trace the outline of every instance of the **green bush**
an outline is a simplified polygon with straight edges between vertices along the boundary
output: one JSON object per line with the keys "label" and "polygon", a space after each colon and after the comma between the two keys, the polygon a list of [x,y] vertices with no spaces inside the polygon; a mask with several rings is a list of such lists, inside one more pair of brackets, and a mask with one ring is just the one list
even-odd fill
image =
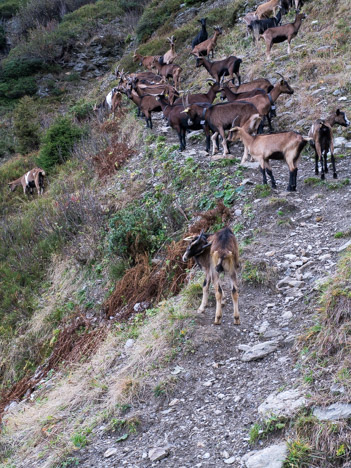
{"label": "green bush", "polygon": [[16,14],[21,5],[22,3],[23,5],[23,0],[2,0],[1,4],[0,5],[0,18],[5,19],[5,20],[9,19]]}
{"label": "green bush", "polygon": [[0,50],[4,49],[6,46],[6,35],[4,27],[0,25]]}
{"label": "green bush", "polygon": [[37,90],[36,80],[32,77],[24,77],[16,80],[9,80],[5,82],[0,82],[0,97],[11,99],[16,99],[22,97],[26,95],[34,95]]}
{"label": "green bush", "polygon": [[2,62],[2,65],[0,74],[0,78],[2,81],[6,81],[10,79],[16,79],[28,76],[32,76],[43,69],[44,65],[43,61],[39,59],[16,59],[16,60],[8,58]]}
{"label": "green bush", "polygon": [[37,110],[34,102],[32,98],[25,96],[19,102],[14,113],[14,132],[18,142],[18,151],[25,154],[33,150],[38,149],[40,141],[40,129],[39,124],[37,121]]}
{"label": "green bush", "polygon": [[110,222],[109,248],[110,252],[127,259],[133,257],[139,253],[154,253],[161,244],[166,238],[162,220],[154,210],[142,206],[136,203],[134,203],[121,210],[113,216]]}
{"label": "green bush", "polygon": [[74,105],[70,107],[70,111],[71,115],[79,121],[85,120],[86,119],[92,114],[93,110],[93,103],[89,102],[87,102],[83,99],[79,99]]}
{"label": "green bush", "polygon": [[69,159],[71,151],[76,141],[82,137],[84,133],[82,129],[77,126],[67,117],[58,117],[53,124],[47,131],[42,139],[42,146],[39,157],[37,160],[38,165],[45,170],[49,170],[57,164],[60,164]]}

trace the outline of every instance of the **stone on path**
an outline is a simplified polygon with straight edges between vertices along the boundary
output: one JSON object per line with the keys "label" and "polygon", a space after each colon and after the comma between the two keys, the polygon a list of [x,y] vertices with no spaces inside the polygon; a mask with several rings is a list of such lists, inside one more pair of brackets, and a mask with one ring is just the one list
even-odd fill
{"label": "stone on path", "polygon": [[258,412],[261,416],[265,417],[269,417],[273,415],[277,416],[292,417],[300,408],[306,404],[306,400],[299,389],[292,389],[279,393],[275,392],[269,395],[265,401],[258,407]]}
{"label": "stone on path", "polygon": [[166,447],[156,447],[149,450],[148,455],[149,459],[153,462],[161,460],[169,455],[169,449]]}
{"label": "stone on path", "polygon": [[285,459],[287,454],[287,445],[284,441],[284,443],[279,444],[268,447],[260,451],[252,452],[245,455],[242,460],[245,464],[246,468],[282,468]]}
{"label": "stone on path", "polygon": [[278,346],[278,342],[276,341],[268,341],[266,342],[260,343],[251,347],[245,351],[244,355],[241,358],[242,361],[247,362],[255,360],[262,358],[271,353],[277,350]]}
{"label": "stone on path", "polygon": [[333,420],[346,419],[351,416],[351,404],[335,403],[326,408],[316,407],[313,412],[313,415],[322,421],[327,420]]}
{"label": "stone on path", "polygon": [[104,456],[106,458],[108,458],[116,454],[117,454],[117,448],[110,448],[105,451]]}

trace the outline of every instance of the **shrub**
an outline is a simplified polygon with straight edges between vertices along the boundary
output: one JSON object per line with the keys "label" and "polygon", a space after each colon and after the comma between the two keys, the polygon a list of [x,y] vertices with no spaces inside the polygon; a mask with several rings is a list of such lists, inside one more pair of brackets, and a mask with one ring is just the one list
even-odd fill
{"label": "shrub", "polygon": [[16,14],[20,6],[23,2],[22,0],[3,0],[1,5],[0,6],[0,18],[2,18],[6,20],[9,19]]}
{"label": "shrub", "polygon": [[8,58],[2,62],[2,66],[0,74],[0,78],[2,81],[6,81],[9,79],[16,79],[32,75],[43,69],[44,65],[40,59],[14,59]]}
{"label": "shrub", "polygon": [[36,118],[36,107],[32,98],[26,96],[21,99],[18,104],[14,113],[14,133],[18,140],[18,151],[22,153],[27,153],[38,148],[40,141],[40,128]]}
{"label": "shrub", "polygon": [[110,222],[109,248],[111,252],[127,259],[131,257],[135,257],[137,254],[148,252],[153,254],[165,239],[165,231],[162,225],[162,221],[155,211],[144,207],[134,203],[121,210],[113,216]]}
{"label": "shrub", "polygon": [[78,126],[74,125],[68,117],[58,117],[42,138],[42,146],[39,157],[37,161],[38,165],[45,170],[48,170],[57,164],[61,164],[69,158],[75,142],[82,137],[84,132]]}
{"label": "shrub", "polygon": [[3,26],[0,25],[0,50],[4,49],[5,48],[7,43],[6,40],[6,34]]}
{"label": "shrub", "polygon": [[16,99],[22,97],[26,95],[34,95],[37,90],[36,80],[32,77],[25,77],[15,80],[9,80],[5,82],[0,82],[0,97],[4,97],[10,99]]}
{"label": "shrub", "polygon": [[79,99],[74,105],[70,107],[70,112],[73,116],[75,118],[79,121],[81,121],[88,118],[92,113],[93,109],[93,105],[91,102],[87,102],[83,99]]}

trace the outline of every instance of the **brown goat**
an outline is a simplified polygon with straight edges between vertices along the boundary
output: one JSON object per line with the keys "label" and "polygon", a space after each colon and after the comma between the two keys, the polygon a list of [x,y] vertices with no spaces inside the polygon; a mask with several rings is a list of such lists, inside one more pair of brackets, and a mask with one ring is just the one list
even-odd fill
{"label": "brown goat", "polygon": [[242,60],[234,56],[229,57],[219,61],[211,62],[204,57],[197,57],[196,62],[196,67],[204,66],[204,67],[217,83],[218,82],[225,77],[223,76],[229,76],[231,81],[234,83],[234,74],[237,76],[240,87],[241,79],[239,72],[240,65],[242,62]]}
{"label": "brown goat", "polygon": [[182,68],[178,65],[174,64],[166,65],[161,65],[155,58],[153,63],[158,72],[158,74],[167,79],[172,78],[174,83],[174,87],[178,90],[179,89],[180,81],[180,73],[182,72]]}
{"label": "brown goat", "polygon": [[258,7],[255,12],[255,16],[256,15],[258,19],[267,18],[271,16],[275,11],[278,7],[280,3],[280,0],[271,0],[269,1],[258,6]]}
{"label": "brown goat", "polygon": [[12,192],[18,187],[16,186],[22,185],[24,193],[25,195],[28,190],[32,195],[34,186],[37,189],[38,195],[42,195],[44,190],[44,181],[45,171],[40,168],[34,168],[26,173],[21,177],[7,184]]}
{"label": "brown goat", "polygon": [[170,44],[170,48],[164,55],[160,57],[159,62],[162,65],[167,65],[172,64],[177,56],[177,54],[175,51],[175,42],[176,40],[173,35],[169,38],[167,38],[167,40]]}
{"label": "brown goat", "polygon": [[301,13],[296,15],[294,23],[289,23],[284,25],[271,28],[268,29],[259,37],[264,39],[266,44],[266,55],[268,60],[272,60],[270,55],[273,44],[288,41],[288,55],[291,51],[290,44],[291,40],[296,36],[302,24],[302,20],[306,18],[305,14]]}
{"label": "brown goat", "polygon": [[203,284],[203,297],[198,312],[203,313],[208,303],[209,288],[212,280],[215,289],[216,303],[216,308],[214,324],[220,325],[222,318],[222,300],[223,294],[219,279],[220,272],[224,272],[229,276],[231,287],[231,294],[233,303],[234,315],[234,325],[240,325],[240,319],[238,301],[238,284],[237,273],[240,266],[239,261],[239,253],[238,244],[234,234],[228,226],[213,234],[206,234],[202,231],[199,236],[194,236],[183,239],[191,242],[183,256],[184,262],[193,257],[200,268],[205,270],[206,277]]}
{"label": "brown goat", "polygon": [[302,150],[308,142],[312,140],[311,138],[302,136],[301,134],[291,131],[265,135],[260,135],[252,136],[246,132],[243,128],[235,127],[230,130],[228,138],[231,141],[241,140],[253,158],[259,162],[261,171],[263,176],[263,184],[267,184],[266,172],[271,180],[272,188],[277,188],[270,163],[270,159],[279,160],[285,160],[289,168],[290,177],[287,191],[296,191],[298,164]]}
{"label": "brown goat", "polygon": [[[321,179],[325,180],[325,175],[328,171],[327,162],[327,156],[329,149],[331,154],[331,159],[333,170],[333,178],[337,178],[334,154],[334,150],[332,126],[339,125],[346,127],[350,125],[350,123],[346,116],[345,112],[341,111],[338,109],[324,120],[318,119],[314,122],[309,132],[308,136],[313,139],[313,146],[315,150],[315,173],[317,176],[319,172],[318,167],[318,160],[321,164]],[[324,157],[324,165],[323,162],[323,155]]]}
{"label": "brown goat", "polygon": [[137,51],[135,51],[133,57],[133,62],[139,62],[139,64],[150,70],[152,70],[154,67],[154,60],[158,60],[157,61],[160,59],[160,56],[144,56],[140,55]]}
{"label": "brown goat", "polygon": [[[278,98],[281,94],[288,94],[290,95],[294,93],[294,91],[290,86],[287,81],[283,78],[282,80],[278,81],[270,92],[266,94],[257,94],[251,97],[246,97],[244,100],[253,104],[257,109],[262,117],[266,117],[268,121],[269,127],[271,131],[273,130],[271,122],[271,114],[275,117],[275,103]],[[260,124],[259,132],[262,133],[264,121]],[[228,94],[227,98],[230,102],[231,98]],[[235,96],[233,100],[235,101]]]}
{"label": "brown goat", "polygon": [[228,82],[228,86],[230,90],[236,93],[251,91],[255,89],[262,89],[266,91],[267,93],[271,91],[273,88],[273,86],[270,81],[264,78],[257,78],[257,79],[250,81],[252,82],[243,83],[239,86],[235,86],[231,81]]}
{"label": "brown goat", "polygon": [[[213,145],[213,149],[212,154],[214,155],[218,152],[217,138],[219,134],[222,138],[223,154],[224,159],[229,152],[225,136],[225,131],[231,128],[233,124],[233,121],[245,128],[248,132],[253,133],[257,131],[257,128],[261,120],[261,117],[257,109],[253,104],[243,101],[239,101],[232,103],[224,103],[213,105],[209,107],[205,107],[198,104],[193,104],[183,110],[189,117],[190,121],[194,121],[200,117],[205,123],[205,130],[207,125],[214,135],[211,138]],[[221,159],[218,156],[213,159]]]}
{"label": "brown goat", "polygon": [[214,27],[214,35],[210,38],[205,41],[202,42],[194,47],[191,53],[196,56],[198,57],[201,55],[209,55],[212,50],[212,59],[214,56],[214,50],[219,35],[223,34],[222,28],[218,27]]}

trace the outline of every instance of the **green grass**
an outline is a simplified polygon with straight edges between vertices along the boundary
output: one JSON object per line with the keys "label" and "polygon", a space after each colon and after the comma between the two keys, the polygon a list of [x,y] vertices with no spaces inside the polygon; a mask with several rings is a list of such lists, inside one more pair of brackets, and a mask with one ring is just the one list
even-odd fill
{"label": "green grass", "polygon": [[267,184],[257,184],[254,188],[254,195],[259,198],[263,198],[267,197],[271,195],[271,189],[269,185]]}
{"label": "green grass", "polygon": [[250,444],[254,444],[259,440],[267,438],[270,434],[276,432],[285,428],[288,421],[285,417],[281,417],[273,415],[270,418],[261,423],[255,423],[251,428],[249,434],[249,440]]}

